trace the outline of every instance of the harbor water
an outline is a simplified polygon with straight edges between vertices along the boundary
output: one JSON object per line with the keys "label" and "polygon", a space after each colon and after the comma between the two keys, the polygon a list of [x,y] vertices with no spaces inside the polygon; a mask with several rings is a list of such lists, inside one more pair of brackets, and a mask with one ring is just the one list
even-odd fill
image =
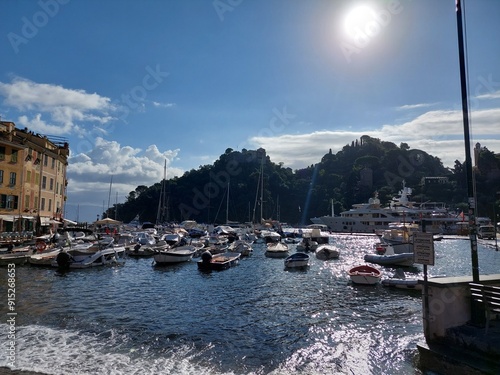
{"label": "harbor water", "polygon": [[[373,251],[376,236],[336,235],[330,240],[341,249],[339,260],[320,261],[312,255],[310,265],[306,270],[286,271],[282,259],[266,258],[264,245],[255,244],[253,255],[242,259],[238,266],[221,272],[200,272],[195,261],[172,266],[154,267],[151,258],[137,259],[127,258],[123,266],[76,270],[62,274],[51,268],[40,268],[28,265],[15,267],[15,331],[8,324],[9,315],[7,292],[8,268],[0,268],[1,299],[0,304],[0,366],[52,374],[274,374],[419,374],[417,343],[423,341],[421,292],[377,286],[352,285],[347,275],[349,267],[364,263],[363,255]],[[429,267],[429,275],[471,275],[470,242],[463,239],[444,239],[435,243],[436,263]],[[478,250],[480,274],[500,273],[500,252],[480,242]],[[9,336],[15,334],[15,362],[8,358]],[[422,277],[422,265],[405,269],[407,277]],[[391,277],[395,269],[381,267],[385,277]]]}

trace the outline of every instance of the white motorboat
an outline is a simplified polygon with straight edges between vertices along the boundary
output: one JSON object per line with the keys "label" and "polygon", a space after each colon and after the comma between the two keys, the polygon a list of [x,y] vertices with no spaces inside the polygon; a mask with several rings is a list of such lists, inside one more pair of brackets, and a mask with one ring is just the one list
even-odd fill
{"label": "white motorboat", "polygon": [[296,253],[289,255],[284,261],[285,268],[304,268],[308,266],[309,264],[310,257],[308,254],[301,252],[296,252]]}
{"label": "white motorboat", "polygon": [[267,244],[267,248],[265,254],[268,257],[274,257],[276,258],[287,257],[289,253],[289,249],[287,244],[280,242],[271,242]]}
{"label": "white motorboat", "polygon": [[323,260],[338,259],[340,254],[340,250],[336,247],[331,245],[321,245],[316,249],[315,254],[317,259]]}
{"label": "white motorboat", "polygon": [[83,248],[79,246],[67,250],[61,251],[52,262],[51,265],[60,269],[79,268],[89,268],[99,266],[122,264],[124,262],[123,258],[125,254],[125,247],[115,245],[113,239],[106,239],[106,241],[99,241],[89,246],[85,244]]}
{"label": "white motorboat", "polygon": [[197,252],[198,248],[192,245],[177,246],[179,247],[167,248],[153,255],[155,263],[158,265],[178,263],[190,261],[193,257],[196,252]]}
{"label": "white motorboat", "polygon": [[232,252],[237,252],[241,254],[241,256],[247,256],[251,255],[253,251],[252,244],[251,242],[244,240],[236,240],[229,245],[229,249],[228,250]]}

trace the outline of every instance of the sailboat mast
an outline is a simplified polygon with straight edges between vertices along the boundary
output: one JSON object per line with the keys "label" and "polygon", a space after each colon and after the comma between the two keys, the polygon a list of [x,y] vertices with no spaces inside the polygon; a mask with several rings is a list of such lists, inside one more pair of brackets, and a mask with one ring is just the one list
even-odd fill
{"label": "sailboat mast", "polygon": [[261,184],[260,182],[261,187],[260,204],[260,223],[264,222],[263,221],[263,194],[264,170],[263,165],[264,167],[264,155],[261,162]]}
{"label": "sailboat mast", "polygon": [[476,206],[474,189],[470,143],[469,124],[469,114],[467,88],[467,80],[464,45],[461,2],[456,0],[457,29],[458,33],[458,42],[460,69],[461,93],[463,121],[464,133],[466,174],[467,178],[469,217],[469,232],[471,247],[471,258],[473,282],[479,282],[479,271],[478,260],[475,210]]}
{"label": "sailboat mast", "polygon": [[166,161],[165,159],[164,168],[164,176],[161,185],[160,196],[158,204],[156,223],[157,225],[161,223],[163,220],[163,215],[162,211],[164,210],[165,200],[165,191],[166,169]]}
{"label": "sailboat mast", "polygon": [[229,192],[230,182],[228,181],[227,193],[226,206],[226,224],[230,223],[229,222],[228,218],[229,206]]}

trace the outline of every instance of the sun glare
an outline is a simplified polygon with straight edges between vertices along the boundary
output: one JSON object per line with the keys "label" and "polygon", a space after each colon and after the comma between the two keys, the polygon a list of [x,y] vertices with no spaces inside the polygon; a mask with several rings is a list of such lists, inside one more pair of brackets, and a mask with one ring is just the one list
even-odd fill
{"label": "sun glare", "polygon": [[376,18],[376,12],[370,6],[364,5],[359,5],[349,10],[345,17],[344,22],[344,32],[348,35],[352,37],[357,37],[360,33],[364,33],[366,29]]}

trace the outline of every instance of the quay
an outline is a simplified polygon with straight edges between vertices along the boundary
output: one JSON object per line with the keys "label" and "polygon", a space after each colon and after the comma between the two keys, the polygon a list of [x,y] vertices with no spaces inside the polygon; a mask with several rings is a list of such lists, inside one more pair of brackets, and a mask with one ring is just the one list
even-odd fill
{"label": "quay", "polygon": [[[429,278],[427,286],[427,293],[424,285],[423,299],[423,321],[425,342],[417,344],[420,357],[420,369],[429,370],[444,375],[448,374],[461,375],[500,374],[500,312],[487,316],[483,303],[477,302],[471,291],[472,276]],[[500,286],[500,274],[480,275],[480,280],[478,284],[490,286]]]}

